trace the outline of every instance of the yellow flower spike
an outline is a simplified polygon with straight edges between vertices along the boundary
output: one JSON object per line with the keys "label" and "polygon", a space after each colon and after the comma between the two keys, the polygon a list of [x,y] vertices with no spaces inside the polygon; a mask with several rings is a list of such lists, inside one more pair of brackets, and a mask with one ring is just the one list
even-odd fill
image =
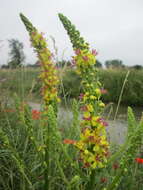
{"label": "yellow flower spike", "polygon": [[[98,117],[102,111],[101,107],[102,108],[104,104],[99,100],[101,95],[100,87],[101,88],[102,87],[100,83],[96,77],[97,71],[95,67],[94,68],[94,64],[96,64],[96,57],[97,53],[95,49],[91,51],[90,52],[89,45],[84,42],[83,38],[80,38],[80,33],[78,32],[79,35],[76,35],[77,30],[70,23],[66,17],[61,14],[60,13],[60,18],[66,30],[67,30],[74,48],[75,55],[73,59],[74,59],[77,73],[79,74],[82,80],[83,93],[84,95],[81,100],[81,102],[82,106],[86,108],[87,110],[83,112],[83,119],[82,119],[80,124],[82,128],[82,131],[80,135],[80,139],[76,144],[75,146],[80,150],[80,156],[83,161],[83,163],[92,169],[105,167],[106,163],[105,157],[106,159],[105,153],[107,153],[107,144],[108,144],[105,138],[100,138],[103,136],[101,135],[106,135],[105,127],[103,126],[102,121],[103,120]],[[95,112],[99,110],[98,114]],[[95,111],[93,109],[97,108]],[[97,115],[93,115],[96,113]]]}
{"label": "yellow flower spike", "polygon": [[40,77],[42,81],[42,93],[45,104],[45,109],[47,109],[50,104],[54,104],[55,105],[54,108],[55,114],[57,114],[57,101],[58,95],[56,91],[53,95],[53,89],[57,88],[59,82],[57,79],[57,71],[55,67],[55,65],[52,59],[52,54],[49,49],[48,49],[46,40],[41,33],[38,32],[38,31],[23,14],[20,14],[20,16],[27,29],[29,33],[32,45],[37,53],[38,57],[40,61],[43,72],[40,75]]}

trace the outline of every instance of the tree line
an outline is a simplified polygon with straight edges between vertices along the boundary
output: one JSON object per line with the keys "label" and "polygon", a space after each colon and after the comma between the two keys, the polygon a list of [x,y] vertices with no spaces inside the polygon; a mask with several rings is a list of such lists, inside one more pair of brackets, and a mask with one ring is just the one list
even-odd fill
{"label": "tree line", "polygon": [[[23,43],[16,39],[12,39],[8,40],[10,52],[9,50],[9,60],[7,64],[8,65],[1,65],[1,68],[17,68],[23,66],[24,62],[26,58],[26,57],[24,53],[24,47]],[[96,67],[99,68],[103,68],[103,64],[107,69],[112,68],[110,69],[123,68],[130,68],[138,70],[143,69],[143,66],[139,65],[129,66],[124,65],[122,60],[118,59],[114,59],[112,60],[106,60],[104,64],[99,61],[100,60],[96,60]],[[71,66],[71,60],[62,60],[58,62],[57,65],[59,67]],[[30,67],[36,67],[40,66],[39,60],[38,62],[37,60],[35,64],[28,64],[25,66]]]}

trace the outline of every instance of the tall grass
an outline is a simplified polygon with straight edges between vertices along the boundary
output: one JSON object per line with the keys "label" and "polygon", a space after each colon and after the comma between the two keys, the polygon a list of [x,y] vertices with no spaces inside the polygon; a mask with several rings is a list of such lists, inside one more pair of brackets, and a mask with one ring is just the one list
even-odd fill
{"label": "tall grass", "polygon": [[0,89],[1,93],[0,97],[2,98],[3,96],[8,99],[15,93],[22,99],[38,99],[39,96],[40,98],[40,86],[41,84],[39,79],[38,78],[38,74],[40,73],[40,69],[34,69],[22,67],[23,68],[15,69],[1,69],[0,72]]}
{"label": "tall grass", "polygon": [[[57,123],[52,108],[48,116],[40,114],[38,118],[35,118],[31,109],[28,105],[24,104],[15,97],[15,103],[9,107],[10,106],[2,106],[0,112],[0,140],[1,144],[0,157],[0,189],[13,190],[17,189],[28,190],[32,189],[34,190],[45,189],[45,170],[46,166],[45,159],[45,153],[44,151],[46,146],[50,146],[50,159],[49,163],[50,169],[48,173],[50,183],[49,185],[49,189],[54,190],[59,189],[63,190],[72,189],[87,190],[86,185],[88,182],[90,173],[87,168],[82,168],[80,160],[78,158],[78,151],[73,146],[62,143],[65,138],[73,139],[75,140],[79,138],[79,113],[78,102],[73,102],[73,118],[59,117]],[[128,111],[128,131],[124,145],[116,145],[116,150],[111,143],[110,154],[108,165],[105,169],[97,169],[95,173],[95,190],[102,190],[106,188],[109,190],[114,189],[122,190],[127,189],[142,190],[143,186],[142,179],[142,165],[136,163],[134,158],[142,156],[143,120],[139,122],[136,121],[132,112],[131,107]],[[50,142],[46,140],[48,136],[47,130],[50,130]]]}

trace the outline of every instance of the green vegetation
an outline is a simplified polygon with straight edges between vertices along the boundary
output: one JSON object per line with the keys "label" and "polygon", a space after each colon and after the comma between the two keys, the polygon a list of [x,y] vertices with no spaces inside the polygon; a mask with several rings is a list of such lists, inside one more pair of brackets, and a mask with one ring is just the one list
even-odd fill
{"label": "green vegetation", "polygon": [[19,97],[19,98],[24,100],[29,99],[35,99],[36,97],[37,101],[40,96],[40,80],[38,79],[38,75],[40,71],[39,67],[38,69],[26,68],[22,67],[18,69],[1,69],[0,72],[0,89],[1,93],[0,96],[1,100],[4,99],[11,99],[15,92]]}
{"label": "green vegetation", "polygon": [[[127,70],[119,69],[100,69],[99,71],[98,69],[99,75],[99,80],[102,81],[103,87],[108,91],[102,97],[105,102],[112,102],[116,103],[118,102],[123,83],[125,79],[127,72]],[[143,70],[130,70],[130,73],[126,84],[124,89],[121,104],[141,106],[142,105],[143,95]],[[69,97],[76,98],[78,97],[79,92],[82,92],[82,87],[80,83],[80,79],[76,73],[73,69],[70,69],[65,72],[65,74],[63,78],[63,83],[65,91]]]}
{"label": "green vegetation", "polygon": [[[49,146],[49,143],[45,145],[46,137],[50,129],[50,169],[48,173],[50,182],[49,187],[50,190],[57,190],[55,189],[64,190],[71,189],[84,190],[89,180],[89,172],[87,168],[83,168],[81,163],[77,149],[71,145],[63,144],[63,139],[78,139],[80,129],[79,126],[79,104],[75,100],[72,104],[73,116],[72,120],[69,116],[59,118],[57,123],[52,111],[48,116],[51,120],[43,119],[46,117],[39,111],[33,110],[27,105],[18,100],[16,97],[13,105],[10,106],[2,104],[0,111],[0,140],[1,144],[0,159],[0,189],[13,190],[19,189],[20,190],[28,190],[32,189],[35,190],[44,189],[45,180],[44,171],[45,166],[44,159],[44,150],[45,146]],[[127,189],[142,190],[143,186],[142,177],[142,168],[141,163],[136,163],[134,158],[142,156],[141,149],[141,144],[143,137],[143,120],[139,124],[135,119],[130,108],[128,111],[128,132],[126,138],[125,144],[121,145],[110,145],[110,155],[107,168],[101,169],[97,169],[95,175],[95,189],[101,190],[105,187],[109,190],[122,190]]]}
{"label": "green vegetation", "polygon": [[[40,68],[21,68],[21,71],[20,69],[12,70],[7,70],[1,69],[0,72],[0,78],[1,84],[0,82],[1,97],[3,93],[11,96],[12,94],[17,93],[20,97],[27,98],[25,99],[30,98],[30,95],[37,99],[37,100],[41,97],[40,94],[41,83],[39,79],[37,79],[38,76],[40,72]],[[103,100],[106,102],[112,102],[117,103],[118,101],[121,90],[127,71],[128,70],[119,69],[121,70],[113,69],[100,69],[99,71],[99,75],[100,81],[102,81],[103,86],[107,91],[107,93],[102,96]],[[127,105],[131,105],[140,106],[142,105],[143,95],[143,70],[135,70],[133,68],[130,72],[127,82],[125,86],[123,94],[121,103]],[[77,74],[74,69],[64,69],[60,68],[59,70],[62,75],[62,82],[60,86],[60,91],[61,97],[62,97],[66,96],[69,100],[69,98],[78,98],[79,95],[82,91],[82,87],[80,83],[81,79],[80,78]],[[64,86],[64,90],[63,92],[63,88]]]}

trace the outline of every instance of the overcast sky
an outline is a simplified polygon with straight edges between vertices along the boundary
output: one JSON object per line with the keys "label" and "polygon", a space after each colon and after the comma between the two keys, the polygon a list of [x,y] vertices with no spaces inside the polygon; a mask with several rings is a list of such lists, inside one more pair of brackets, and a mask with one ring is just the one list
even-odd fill
{"label": "overcast sky", "polygon": [[[103,64],[105,60],[115,59],[119,59],[123,60],[123,63],[127,65],[133,65],[138,64],[143,65],[143,0],[0,0],[0,40],[3,40],[1,49],[0,50],[0,64],[6,64],[8,60],[8,46],[7,39],[15,38],[24,43],[24,49],[27,59],[26,61],[30,63],[34,63],[36,59],[36,56],[30,46],[28,34],[24,26],[19,17],[19,13],[21,12],[31,20],[34,25],[40,32],[44,32],[47,39],[51,35],[55,38],[59,53],[59,59],[63,58],[63,51],[65,59],[70,59],[73,54],[72,47],[64,29],[58,18],[57,13],[61,12],[68,17],[81,33],[84,38],[90,43],[92,48],[96,48],[99,53],[98,58]],[[51,40],[48,40],[51,47],[52,45]]]}

